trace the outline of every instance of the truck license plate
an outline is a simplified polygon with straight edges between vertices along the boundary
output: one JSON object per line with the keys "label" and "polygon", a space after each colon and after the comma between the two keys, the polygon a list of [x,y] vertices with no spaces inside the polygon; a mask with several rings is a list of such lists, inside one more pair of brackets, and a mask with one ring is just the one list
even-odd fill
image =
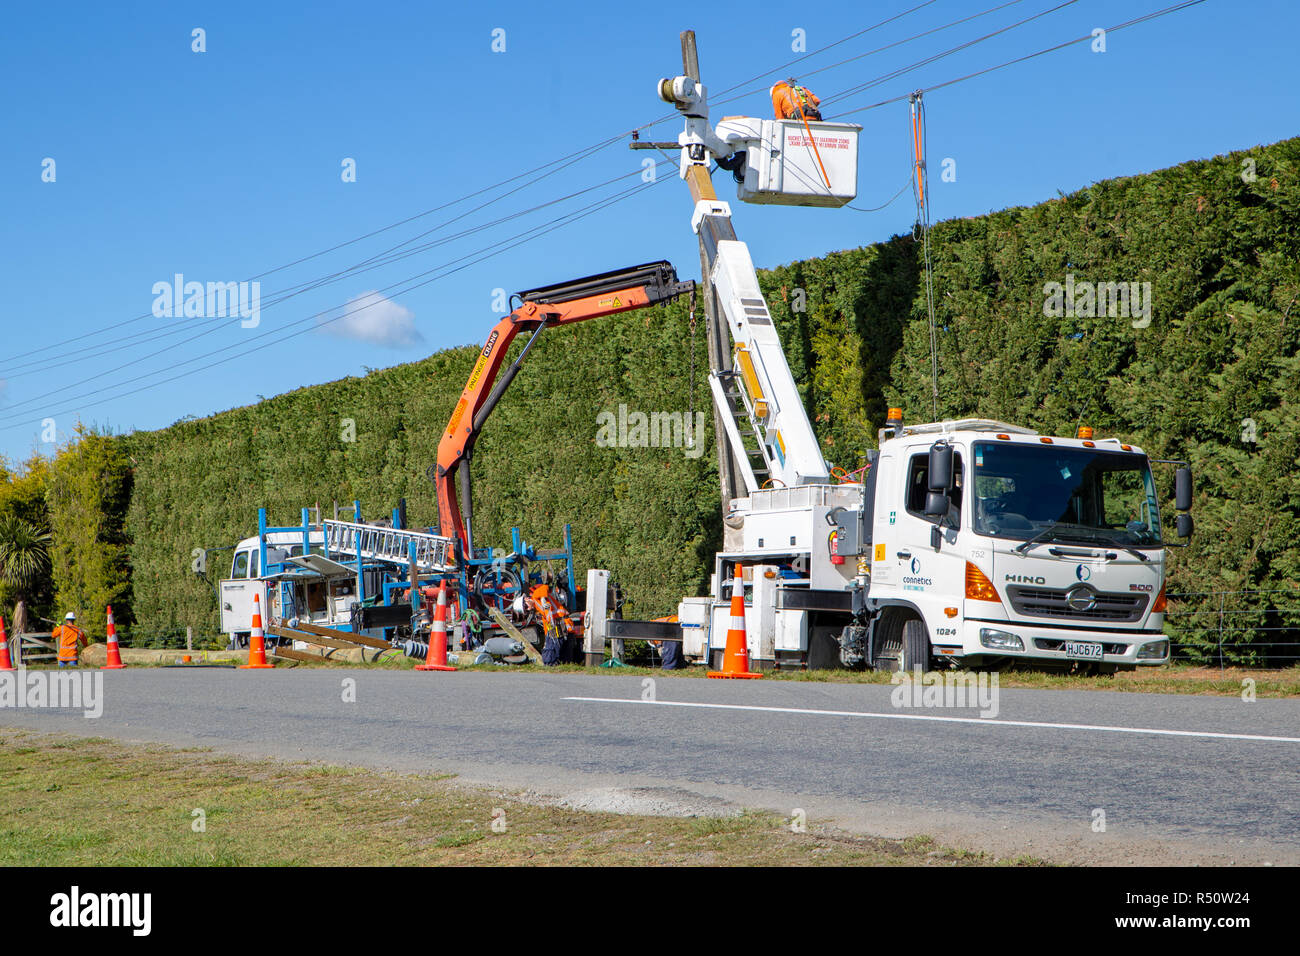
{"label": "truck license plate", "polygon": [[1068,658],[1099,661],[1103,659],[1103,644],[1094,642],[1086,642],[1066,641],[1065,646],[1065,652]]}

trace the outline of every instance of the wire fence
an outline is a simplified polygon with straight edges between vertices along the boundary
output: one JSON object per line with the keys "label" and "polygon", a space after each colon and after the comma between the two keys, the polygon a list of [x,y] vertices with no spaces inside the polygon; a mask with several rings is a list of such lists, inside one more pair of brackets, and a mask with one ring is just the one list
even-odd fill
{"label": "wire fence", "polygon": [[1171,662],[1212,666],[1287,667],[1300,662],[1300,588],[1280,588],[1170,593],[1166,630],[1171,638]]}

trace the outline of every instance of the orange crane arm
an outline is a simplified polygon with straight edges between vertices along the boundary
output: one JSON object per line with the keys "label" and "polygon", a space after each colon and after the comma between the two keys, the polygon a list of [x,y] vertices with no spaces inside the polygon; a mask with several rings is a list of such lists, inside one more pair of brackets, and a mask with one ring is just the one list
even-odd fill
{"label": "orange crane arm", "polygon": [[[519,370],[530,349],[546,328],[574,323],[663,303],[694,289],[694,281],[679,282],[673,267],[665,260],[518,293],[521,305],[495,325],[478,357],[440,441],[435,476],[441,534],[457,536],[467,559],[472,556],[472,503],[469,466],[476,440],[485,422]],[[509,347],[520,331],[531,331],[531,338],[498,383],[498,375]],[[461,490],[459,498],[455,481],[459,475]]]}

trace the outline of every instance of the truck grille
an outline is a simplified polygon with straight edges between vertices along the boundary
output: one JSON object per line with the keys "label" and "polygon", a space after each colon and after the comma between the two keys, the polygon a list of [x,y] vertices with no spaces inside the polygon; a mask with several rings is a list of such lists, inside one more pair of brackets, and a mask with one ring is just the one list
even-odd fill
{"label": "truck grille", "polygon": [[1067,589],[1057,589],[1037,587],[1009,586],[1006,590],[1013,609],[1020,615],[1078,620],[1117,622],[1135,622],[1141,619],[1147,607],[1148,599],[1147,594],[1100,592],[1085,584],[1079,584]]}

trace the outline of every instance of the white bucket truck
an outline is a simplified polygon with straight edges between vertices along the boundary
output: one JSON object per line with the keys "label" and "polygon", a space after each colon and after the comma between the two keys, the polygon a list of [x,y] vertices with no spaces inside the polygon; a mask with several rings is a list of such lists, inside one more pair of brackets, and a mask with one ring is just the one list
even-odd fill
{"label": "white bucket truck", "polygon": [[[901,410],[893,409],[864,470],[851,476],[825,462],[788,365],[746,246],[735,237],[729,204],[716,198],[709,171],[711,162],[733,172],[742,202],[839,207],[857,195],[857,126],[730,117],[713,128],[694,50],[694,35],[683,34],[683,75],[659,81],[657,92],[684,116],[680,174],[690,189],[708,295],[712,394],[717,415],[725,529],[709,597],[687,598],[677,610],[684,655],[717,666],[725,642],[734,567],[743,564],[750,657],[756,666],[927,668],[937,660],[976,666],[1015,659],[1076,670],[1106,671],[1167,662],[1170,648],[1162,628],[1165,611],[1165,539],[1151,463],[1142,449],[1083,430],[1072,439],[1041,435],[1025,428],[979,418],[904,426]],[[1185,466],[1177,471],[1177,535],[1191,535],[1191,474]],[[639,636],[636,622],[617,622],[621,637]]]}

